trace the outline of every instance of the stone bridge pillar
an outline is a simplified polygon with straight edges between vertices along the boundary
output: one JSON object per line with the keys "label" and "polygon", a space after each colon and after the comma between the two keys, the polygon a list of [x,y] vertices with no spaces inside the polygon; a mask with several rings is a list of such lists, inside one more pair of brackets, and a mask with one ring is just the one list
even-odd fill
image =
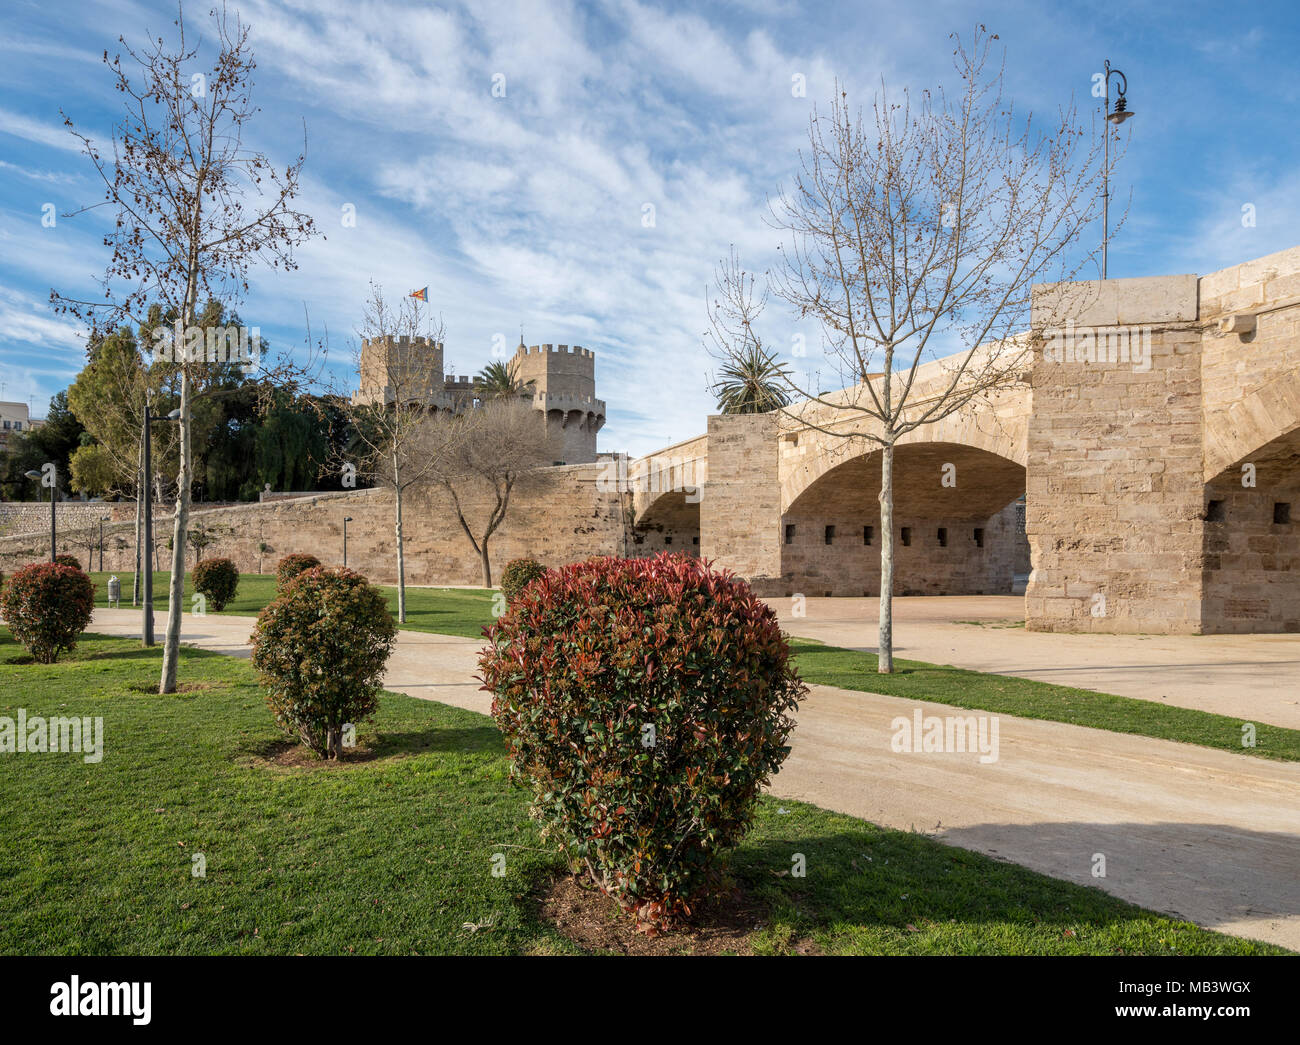
{"label": "stone bridge pillar", "polygon": [[779,475],[779,445],[776,413],[739,415],[712,415],[708,420],[708,478],[702,490],[700,509],[700,554],[718,566],[748,578],[758,594],[778,594],[781,572],[781,489]]}
{"label": "stone bridge pillar", "polygon": [[1031,631],[1195,633],[1200,631],[1203,521],[1201,354],[1196,276],[1189,275],[1046,285],[1035,290],[1032,329],[1044,339],[1034,350],[1033,412],[1028,426],[1027,527],[1033,569],[1026,593],[1026,624]]}

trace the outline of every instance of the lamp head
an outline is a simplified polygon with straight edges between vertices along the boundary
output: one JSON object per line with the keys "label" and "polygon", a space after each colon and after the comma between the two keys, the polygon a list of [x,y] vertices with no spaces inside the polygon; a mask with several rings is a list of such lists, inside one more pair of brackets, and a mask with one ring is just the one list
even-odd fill
{"label": "lamp head", "polygon": [[1124,94],[1120,94],[1116,102],[1114,111],[1108,114],[1106,118],[1108,122],[1118,125],[1123,123],[1129,119],[1135,114],[1127,109],[1126,99]]}
{"label": "lamp head", "polygon": [[167,415],[166,419],[170,421],[178,421],[181,417],[181,411],[179,408],[172,411]]}
{"label": "lamp head", "polygon": [[37,480],[41,479],[42,475],[39,471],[33,470],[29,470],[24,473],[26,478]]}

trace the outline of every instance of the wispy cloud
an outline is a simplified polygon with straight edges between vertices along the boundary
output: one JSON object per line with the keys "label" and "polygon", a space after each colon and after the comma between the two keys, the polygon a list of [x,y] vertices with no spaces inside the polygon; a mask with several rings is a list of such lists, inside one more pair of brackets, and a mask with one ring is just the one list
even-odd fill
{"label": "wispy cloud", "polygon": [[[1039,9],[1009,0],[952,0],[908,7],[883,0],[834,7],[775,0],[734,0],[705,7],[674,0],[481,0],[430,5],[409,0],[241,0],[258,60],[256,99],[262,108],[248,140],[283,163],[295,155],[305,119],[309,156],[302,202],[325,234],[301,249],[295,273],[258,270],[240,312],[283,349],[303,342],[306,312],[318,337],[328,327],[336,360],[352,334],[371,278],[395,295],[426,284],[448,324],[448,362],[461,374],[487,363],[494,337],[586,345],[597,352],[598,391],[610,406],[602,448],[642,451],[703,431],[713,403],[706,389],[705,292],[714,264],[733,243],[751,269],[774,264],[777,236],[764,220],[768,197],[795,171],[813,104],[827,102],[836,81],[863,103],[881,81],[920,88],[951,80],[951,34],[985,22],[1006,45],[1008,85],[1020,105],[1046,112],[1072,96],[1087,108],[1092,75],[1108,56],[1130,74],[1133,144],[1114,191],[1134,195],[1129,223],[1111,248],[1112,270],[1127,276],[1212,268],[1300,242],[1294,200],[1300,145],[1293,133],[1300,18],[1289,5],[1263,9],[1239,26],[1240,14],[1206,7],[1179,12],[1134,6],[1124,40],[1109,40],[1082,8]],[[77,143],[57,121],[60,107],[87,127],[109,128],[121,115],[110,80],[92,61],[118,37],[169,31],[170,14],[135,0],[93,0],[76,24],[34,5],[9,16],[0,118],[0,308],[0,360],[9,380],[46,399],[75,373],[80,345],[43,303],[49,286],[90,295],[107,259],[100,211],[42,228],[39,204],[54,196],[60,213],[99,198]],[[797,366],[817,370],[818,332],[772,303],[767,341],[783,349],[802,333],[811,354]],[[1239,223],[1246,202],[1256,206],[1255,228]]]}

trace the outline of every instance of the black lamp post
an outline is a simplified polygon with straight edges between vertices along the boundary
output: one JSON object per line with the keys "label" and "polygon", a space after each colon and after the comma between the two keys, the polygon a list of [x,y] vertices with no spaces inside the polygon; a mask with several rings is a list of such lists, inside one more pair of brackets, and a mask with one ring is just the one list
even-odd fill
{"label": "black lamp post", "polygon": [[143,495],[147,498],[144,513],[144,532],[145,558],[143,574],[142,646],[147,647],[154,645],[153,590],[152,580],[153,564],[152,488],[151,459],[151,421],[175,422],[180,420],[181,410],[174,410],[164,417],[151,415],[149,404],[146,400],[143,418]]}
{"label": "black lamp post", "polygon": [[[1107,59],[1105,65],[1105,118],[1107,123],[1117,126],[1125,122],[1135,114],[1127,109],[1126,95],[1127,81],[1125,74],[1117,69],[1113,69]],[[1109,125],[1105,130],[1104,186],[1103,193],[1103,233],[1102,280],[1108,279],[1108,251],[1109,225],[1108,221],[1110,130]],[[1117,78],[1118,94],[1113,112],[1110,103],[1110,84],[1112,75]]]}
{"label": "black lamp post", "polygon": [[103,555],[104,553],[103,527],[104,522],[112,520],[110,516],[101,516],[99,520],[99,566],[100,572],[104,571]]}
{"label": "black lamp post", "polygon": [[347,563],[347,525],[352,521],[352,517],[345,517],[343,521],[343,565],[346,569]]}
{"label": "black lamp post", "polygon": [[[50,561],[54,563],[56,556],[56,518],[55,495],[57,487],[57,472],[51,465],[50,472],[51,480],[50,487],[51,492],[50,497]],[[35,470],[29,470],[24,473],[26,478],[42,481],[43,485],[44,476],[42,472]]]}

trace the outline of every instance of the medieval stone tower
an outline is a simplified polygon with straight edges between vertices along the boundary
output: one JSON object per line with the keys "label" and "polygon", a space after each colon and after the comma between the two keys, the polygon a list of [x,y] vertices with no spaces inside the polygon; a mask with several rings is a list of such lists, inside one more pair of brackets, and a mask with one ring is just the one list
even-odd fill
{"label": "medieval stone tower", "polygon": [[[530,347],[520,344],[508,364],[517,382],[529,389],[524,397],[537,412],[546,456],[552,464],[578,464],[596,461],[596,434],[605,422],[605,403],[595,397],[594,353],[578,346],[544,344]],[[459,411],[479,405],[478,382],[466,376],[448,378],[444,374],[444,345],[424,338],[384,338],[363,341],[359,366],[360,390],[353,395],[354,403],[424,403],[429,409]]]}
{"label": "medieval stone tower", "polygon": [[352,396],[354,403],[424,403],[434,409],[446,409],[452,406],[451,398],[445,394],[443,371],[444,345],[421,337],[384,338],[363,340],[359,368],[359,391]]}
{"label": "medieval stone tower", "polygon": [[576,464],[595,462],[597,433],[605,422],[605,403],[595,397],[594,353],[579,346],[545,344],[526,348],[521,342],[510,363],[519,382],[531,386],[533,407],[543,415],[548,453],[554,463]]}

